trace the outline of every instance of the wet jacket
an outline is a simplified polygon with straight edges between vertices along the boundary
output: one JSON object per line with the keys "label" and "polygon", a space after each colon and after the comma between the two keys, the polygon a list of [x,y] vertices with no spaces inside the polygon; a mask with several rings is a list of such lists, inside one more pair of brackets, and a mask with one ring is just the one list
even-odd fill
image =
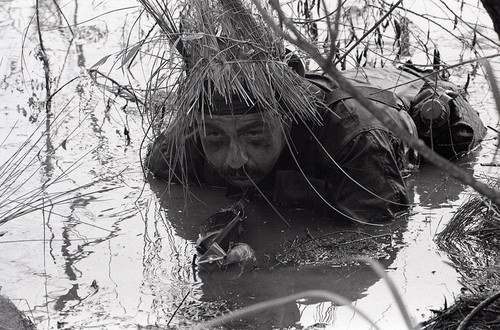
{"label": "wet jacket", "polygon": [[[408,201],[406,189],[402,173],[408,167],[403,142],[387,129],[366,110],[350,98],[336,103],[328,109],[322,110],[323,125],[312,125],[298,124],[293,126],[291,132],[292,150],[285,150],[277,164],[274,180],[274,201],[291,206],[320,208],[334,217],[342,216],[354,220],[366,222],[379,222],[392,220],[396,213],[406,209]],[[397,109],[389,108],[389,114],[398,122],[402,122]],[[306,174],[307,181],[302,173]]]}

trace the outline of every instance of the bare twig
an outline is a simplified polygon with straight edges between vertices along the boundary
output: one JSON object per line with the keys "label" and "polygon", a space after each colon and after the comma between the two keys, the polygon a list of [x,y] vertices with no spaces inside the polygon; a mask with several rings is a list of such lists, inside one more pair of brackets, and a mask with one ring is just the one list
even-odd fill
{"label": "bare twig", "polygon": [[66,16],[59,5],[57,1],[58,0],[53,0],[53,2],[55,5],[57,9],[64,19],[71,34],[74,36],[74,31],[73,31],[69,22],[66,17]]}
{"label": "bare twig", "polygon": [[170,323],[180,308],[183,304],[184,302],[187,298],[190,293],[190,291],[188,291],[185,295],[182,300],[179,304],[174,312],[167,323],[167,327],[169,327]]}
{"label": "bare twig", "polygon": [[[327,14],[326,18],[328,29],[330,36],[330,49],[329,54],[327,59],[328,61],[332,61],[334,56],[338,51],[337,47],[336,46],[336,41],[338,37],[339,29],[340,17],[342,5],[343,4],[342,0],[338,0],[338,2],[336,10],[335,20],[332,25],[330,20],[330,16],[328,15]],[[324,7],[326,12],[326,5],[325,0],[322,1]]]}
{"label": "bare twig", "polygon": [[489,125],[487,125],[487,129],[488,128],[499,134],[500,134],[500,131],[496,129]]}
{"label": "bare twig", "polygon": [[[99,18],[116,12],[123,11],[140,8],[139,6],[131,6],[127,7],[123,7],[111,10],[108,11],[92,17],[86,20],[82,21],[79,22],[72,25],[68,25],[67,28],[69,29],[72,27],[74,27],[82,25],[86,23],[94,21]],[[46,29],[48,30],[45,31],[51,31],[63,29],[65,28],[62,26],[56,26],[58,27]]]}
{"label": "bare twig", "polygon": [[[497,46],[500,46],[500,44],[496,41],[491,38],[491,37],[492,36],[482,32],[481,29],[478,29],[474,26],[463,19],[459,16],[457,16],[457,20],[459,20],[465,25],[486,40]],[[446,1],[441,0],[440,3],[444,6],[446,7],[449,12],[454,13],[453,9],[446,3]],[[492,17],[494,25],[497,24],[496,20]],[[487,9],[485,5],[485,9]]]}
{"label": "bare twig", "polygon": [[367,31],[360,38],[340,57],[334,62],[334,65],[336,65],[344,60],[346,56],[348,56],[352,50],[353,50],[368,36],[378,27],[382,24],[389,15],[401,4],[403,0],[399,0],[396,4],[392,5],[390,9]]}
{"label": "bare twig", "polygon": [[65,87],[74,81],[80,78],[78,77],[74,77],[68,81],[62,86],[57,89],[54,93],[51,94],[47,100],[47,102],[51,102],[52,98]]}
{"label": "bare twig", "polygon": [[39,0],[36,0],[36,18],[37,28],[39,40],[40,49],[38,55],[43,64],[44,73],[45,77],[45,83],[46,97],[45,106],[47,114],[51,113],[51,87],[50,72],[50,68],[46,50],[44,46],[41,29],[40,21],[39,4]]}
{"label": "bare twig", "polygon": [[468,326],[469,323],[474,316],[490,304],[496,300],[500,298],[500,291],[483,301],[478,305],[465,317],[457,328],[457,330],[465,330]]}
{"label": "bare twig", "polygon": [[181,33],[175,23],[172,14],[166,5],[166,3],[162,3],[160,0],[148,1],[142,0],[138,0],[148,12],[148,13],[154,17],[156,22],[160,27],[163,31],[169,40],[171,44],[183,57],[187,59],[188,53],[181,38]]}

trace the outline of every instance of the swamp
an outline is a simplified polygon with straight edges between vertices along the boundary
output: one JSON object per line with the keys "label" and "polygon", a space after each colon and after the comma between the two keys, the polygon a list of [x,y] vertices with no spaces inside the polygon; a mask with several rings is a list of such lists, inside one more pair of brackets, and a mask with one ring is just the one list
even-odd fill
{"label": "swamp", "polygon": [[[208,326],[205,322],[249,307],[249,312],[225,321],[223,329],[455,329],[474,306],[492,297],[486,309],[492,317],[480,315],[482,329],[499,329],[500,298],[493,296],[499,289],[500,218],[498,205],[432,163],[426,163],[406,177],[412,208],[386,227],[334,222],[311,210],[272,207],[263,201],[246,206],[242,240],[255,250],[251,261],[211,273],[200,271],[195,256],[200,223],[234,201],[222,188],[192,186],[187,193],[181,185],[171,185],[146,175],[143,161],[153,137],[154,112],[146,106],[154,98],[162,98],[152,90],[156,83],[168,85],[164,63],[174,52],[139,0],[1,0],[0,5],[1,42],[0,61],[0,293],[25,315],[24,327],[40,329],[186,329]],[[500,82],[500,42],[491,19],[479,0],[434,0],[397,2],[395,7],[383,0],[342,1],[338,40],[339,68],[397,66],[409,60],[425,67],[439,66],[454,84],[467,87],[470,104],[477,110],[488,131],[479,147],[453,161],[464,172],[498,191],[500,185],[499,110],[492,91]],[[323,51],[326,46],[322,1],[295,0],[279,2],[289,11],[300,30]],[[319,69],[310,57],[304,61],[308,70]],[[337,1],[326,2],[332,13],[337,6]],[[7,324],[0,324],[0,329],[15,329]],[[251,312],[252,306],[264,308]]]}

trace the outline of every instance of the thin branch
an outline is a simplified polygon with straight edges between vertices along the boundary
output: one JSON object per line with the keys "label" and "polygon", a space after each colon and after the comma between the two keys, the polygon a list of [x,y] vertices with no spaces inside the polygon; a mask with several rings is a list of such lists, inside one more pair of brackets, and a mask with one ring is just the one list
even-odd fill
{"label": "thin branch", "polygon": [[[182,300],[179,304],[174,312],[167,323],[167,327],[169,327],[170,323],[175,316],[178,311],[185,301],[190,293],[190,291],[188,291],[185,295]],[[195,255],[196,257],[196,254]]]}
{"label": "thin branch", "polygon": [[71,34],[74,36],[74,33],[69,22],[66,17],[66,16],[60,7],[57,1],[58,0],[53,0],[53,2],[55,5],[57,9],[60,13],[64,19]]}
{"label": "thin branch", "polygon": [[[83,21],[70,25],[66,26],[69,28],[79,26],[89,22],[91,22],[101,17],[117,12],[127,10],[140,8],[140,6],[130,6],[128,7],[124,7],[111,10],[101,14],[95,16]],[[64,29],[64,27],[60,26],[56,27],[47,29],[46,31],[52,31],[57,30]]]}
{"label": "thin branch", "polygon": [[36,18],[37,28],[39,40],[40,49],[39,54],[39,58],[42,62],[44,71],[45,79],[45,83],[46,97],[45,106],[47,114],[51,113],[51,93],[50,68],[48,59],[46,51],[44,46],[41,29],[40,21],[39,4],[39,0],[36,0]]}
{"label": "thin branch", "polygon": [[[329,34],[330,32],[330,51],[328,56],[327,61],[332,61],[334,56],[338,51],[336,44],[337,36],[338,38],[340,20],[340,16],[342,5],[343,4],[342,0],[338,0],[338,3],[336,11],[335,20],[333,26],[331,23],[330,18],[327,14],[326,18]],[[325,12],[326,10],[326,4],[325,0],[322,0],[323,5],[325,8]]]}
{"label": "thin branch", "polygon": [[[480,36],[484,38],[486,40],[492,43],[497,46],[500,46],[500,44],[489,36],[481,31],[481,29],[478,29],[477,26],[473,26],[468,22],[463,19],[459,16],[455,15],[457,19],[461,21],[461,22]],[[456,14],[455,13],[452,8],[450,8],[446,2],[441,0],[440,3],[445,6],[448,11],[454,14]],[[493,20],[494,25],[496,21],[497,20]]]}
{"label": "thin branch", "polygon": [[465,317],[457,328],[457,330],[463,330],[467,329],[468,325],[473,317],[487,306],[496,300],[500,298],[500,291],[483,301],[479,304]]}
{"label": "thin branch", "polygon": [[401,4],[403,0],[399,0],[397,3],[392,6],[391,7],[376,23],[357,40],[342,56],[338,58],[336,62],[334,62],[334,65],[336,65],[344,60],[346,56],[348,56],[352,50],[353,50],[368,36],[385,21],[386,18]]}
{"label": "thin branch", "polygon": [[65,87],[74,81],[80,78],[78,77],[74,77],[68,81],[62,86],[55,91],[55,92],[51,94],[47,101],[47,102],[51,102],[52,98]]}

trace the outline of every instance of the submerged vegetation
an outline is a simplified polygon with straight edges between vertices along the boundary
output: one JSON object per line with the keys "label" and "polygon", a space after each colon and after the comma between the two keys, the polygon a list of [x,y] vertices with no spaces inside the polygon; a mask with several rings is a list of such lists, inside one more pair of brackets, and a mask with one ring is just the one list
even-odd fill
{"label": "submerged vegetation", "polygon": [[283,252],[279,251],[275,257],[279,265],[326,265],[335,267],[344,266],[354,262],[359,258],[382,259],[388,254],[384,251],[391,245],[391,234],[371,235],[367,233],[349,231],[344,232],[337,232],[315,237],[310,234],[304,238],[297,238],[290,241],[286,241],[283,245]]}

